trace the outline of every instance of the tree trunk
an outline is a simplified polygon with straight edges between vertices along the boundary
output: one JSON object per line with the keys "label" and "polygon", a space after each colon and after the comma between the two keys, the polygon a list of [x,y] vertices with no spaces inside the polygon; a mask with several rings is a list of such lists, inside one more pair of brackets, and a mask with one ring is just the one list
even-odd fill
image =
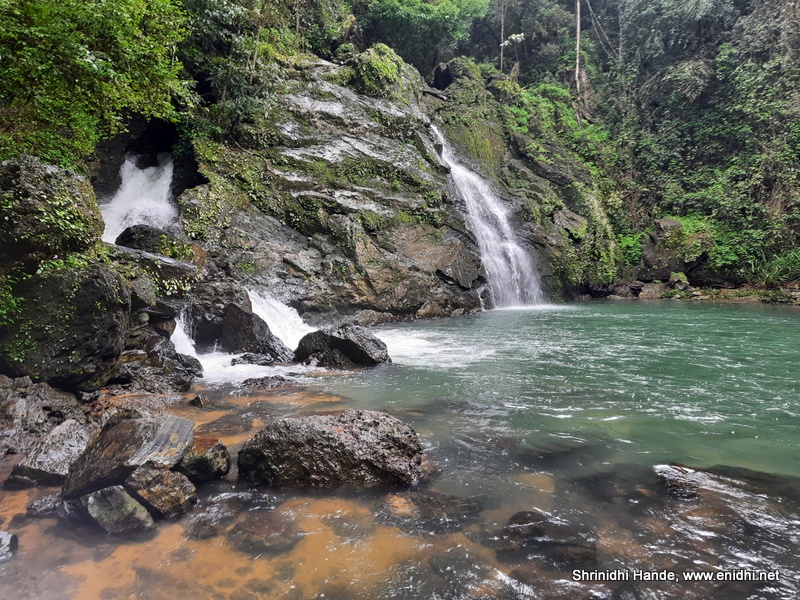
{"label": "tree trunk", "polygon": [[500,70],[503,74],[504,66],[505,33],[504,35],[505,27],[505,21],[506,13],[508,5],[506,0],[501,0],[500,8],[501,14],[501,34],[500,57]]}
{"label": "tree trunk", "polygon": [[581,37],[581,7],[580,0],[576,0],[575,7],[576,5],[576,50],[575,73],[575,79],[577,94],[580,98],[581,89],[580,84],[580,67]]}

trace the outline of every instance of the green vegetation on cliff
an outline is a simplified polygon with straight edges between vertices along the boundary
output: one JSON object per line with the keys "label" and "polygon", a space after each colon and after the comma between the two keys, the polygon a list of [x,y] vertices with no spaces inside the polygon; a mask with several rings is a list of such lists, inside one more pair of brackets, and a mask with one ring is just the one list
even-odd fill
{"label": "green vegetation on cliff", "polygon": [[[158,0],[0,1],[0,160],[26,153],[84,172],[97,142],[123,129],[130,114],[176,121],[180,136],[174,152],[192,153],[208,142],[261,153],[279,143],[277,98],[293,78],[305,78],[312,54],[344,64],[337,81],[373,98],[416,100],[419,90],[402,72],[410,62],[426,76],[439,61],[448,61],[455,83],[443,92],[449,100],[433,107],[446,122],[448,135],[480,165],[482,172],[515,192],[528,222],[546,228],[564,209],[588,219],[584,234],[569,233],[562,258],[553,257],[566,286],[630,275],[654,219],[668,216],[704,226],[703,272],[710,277],[772,285],[800,277],[797,254],[800,243],[800,111],[796,91],[800,82],[800,13],[794,4],[771,0],[709,0],[701,3],[672,0],[391,0]],[[220,198],[205,197],[193,222],[199,235],[203,218],[216,219]],[[344,175],[327,171],[322,174],[329,182]],[[385,127],[406,136],[401,123]]]}

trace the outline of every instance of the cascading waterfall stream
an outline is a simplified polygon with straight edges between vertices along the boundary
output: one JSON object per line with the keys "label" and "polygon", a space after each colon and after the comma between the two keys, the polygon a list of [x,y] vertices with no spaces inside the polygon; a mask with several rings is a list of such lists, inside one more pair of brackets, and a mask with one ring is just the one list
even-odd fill
{"label": "cascading waterfall stream", "polygon": [[[184,314],[177,318],[177,325],[171,339],[178,352],[197,358],[202,365],[204,381],[212,383],[224,383],[235,384],[247,379],[275,375],[289,375],[296,376],[301,373],[313,369],[301,365],[279,366],[263,366],[248,364],[233,365],[232,360],[242,355],[220,351],[198,354],[192,340],[189,324],[190,320]],[[274,335],[281,339],[289,348],[295,349],[303,336],[315,329],[303,322],[297,311],[263,292],[248,290],[253,312],[265,321]]]}
{"label": "cascading waterfall stream", "polygon": [[489,281],[494,307],[528,306],[546,302],[540,279],[530,254],[520,244],[509,221],[506,208],[487,182],[479,175],[461,164],[456,158],[453,150],[446,139],[436,127],[432,125],[432,131],[442,146],[442,159],[451,169],[452,183],[466,204],[468,225],[476,238]]}
{"label": "cascading waterfall stream", "polygon": [[109,202],[100,205],[105,227],[102,240],[112,243],[128,227],[139,224],[144,224],[164,229],[173,223],[179,214],[177,208],[171,199],[171,189],[173,174],[173,162],[170,153],[160,153],[157,158],[157,165],[141,169],[137,166],[138,156],[134,154],[127,154],[120,171],[121,186]]}

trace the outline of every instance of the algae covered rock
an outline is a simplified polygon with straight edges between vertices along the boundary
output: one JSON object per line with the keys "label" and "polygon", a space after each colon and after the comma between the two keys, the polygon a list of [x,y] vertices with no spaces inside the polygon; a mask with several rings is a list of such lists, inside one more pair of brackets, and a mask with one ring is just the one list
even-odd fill
{"label": "algae covered rock", "polygon": [[153,529],[155,524],[147,509],[130,496],[122,486],[113,486],[90,493],[73,503],[73,507],[85,518],[94,523],[108,533],[120,535],[137,533]]}
{"label": "algae covered rock", "polygon": [[327,486],[349,483],[409,485],[418,482],[423,475],[423,452],[418,436],[410,426],[387,414],[373,411],[347,410],[340,414],[279,419],[270,423],[253,438],[245,443],[237,457],[240,478],[256,483]]}

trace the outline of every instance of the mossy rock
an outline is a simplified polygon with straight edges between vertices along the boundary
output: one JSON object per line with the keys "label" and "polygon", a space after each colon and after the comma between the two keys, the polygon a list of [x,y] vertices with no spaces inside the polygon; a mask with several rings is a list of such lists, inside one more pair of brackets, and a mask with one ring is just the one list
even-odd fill
{"label": "mossy rock", "polygon": [[44,271],[19,284],[13,293],[23,301],[11,327],[0,331],[0,373],[14,377],[29,376],[35,381],[43,381],[64,389],[94,390],[105,384],[112,375],[119,357],[125,345],[130,317],[131,298],[129,288],[109,264],[91,264],[87,266]]}
{"label": "mossy rock", "polygon": [[352,56],[347,62],[349,78],[347,84],[359,93],[378,98],[389,98],[409,101],[409,94],[420,88],[420,76],[413,68],[408,66],[392,49],[385,45],[378,43],[361,53]]}
{"label": "mossy rock", "polygon": [[98,243],[104,227],[100,211],[90,184],[86,179],[72,172],[47,164],[35,157],[24,155],[16,159],[0,163],[0,237],[3,241],[0,257],[2,263],[0,270],[19,261],[24,262],[29,272],[40,261],[69,253],[86,251]]}

